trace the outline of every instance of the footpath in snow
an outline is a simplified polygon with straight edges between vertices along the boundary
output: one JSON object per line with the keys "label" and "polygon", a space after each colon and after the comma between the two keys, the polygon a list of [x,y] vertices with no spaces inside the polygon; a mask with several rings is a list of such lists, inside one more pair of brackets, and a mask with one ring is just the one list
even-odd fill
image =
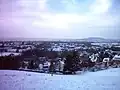
{"label": "footpath in snow", "polygon": [[50,74],[37,73],[31,72],[20,71],[4,70],[0,70],[0,90],[120,90],[120,69],[118,68],[114,68],[116,69],[102,70],[104,71],[93,72],[89,72],[79,75],[80,74],[74,75],[55,75],[51,76]]}

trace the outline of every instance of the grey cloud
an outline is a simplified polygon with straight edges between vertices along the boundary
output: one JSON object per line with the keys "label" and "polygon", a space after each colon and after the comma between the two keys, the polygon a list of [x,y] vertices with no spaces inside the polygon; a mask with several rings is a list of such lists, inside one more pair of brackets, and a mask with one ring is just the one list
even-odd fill
{"label": "grey cloud", "polygon": [[[32,26],[32,22],[35,20],[37,20],[42,21],[43,19],[33,14],[33,13],[37,12],[41,12],[42,13],[37,7],[39,6],[39,3],[36,2],[40,0],[33,1],[35,0],[30,0],[34,2],[29,2],[30,6],[20,5],[20,0],[0,0],[0,10],[1,8],[0,17],[0,31],[1,35],[0,37],[31,37],[35,38],[40,37],[46,37],[59,38],[65,37],[78,38],[93,37],[95,36],[109,38],[120,38],[120,34],[119,36],[120,30],[120,20],[119,22],[120,16],[120,11],[119,13],[120,7],[120,0],[112,0],[112,7],[108,10],[110,11],[106,13],[105,16],[99,16],[101,17],[100,20],[93,20],[87,22],[89,23],[81,24],[82,25],[78,24],[74,25],[71,29],[67,31],[62,30],[55,30],[45,27],[46,28],[36,27]],[[59,5],[59,8],[52,7],[56,10],[54,13],[57,11],[59,12],[66,13],[64,10],[64,7],[63,7]],[[48,6],[48,10],[53,10],[49,7],[51,6]],[[75,12],[79,13],[79,10]],[[51,4],[54,6],[55,3]],[[26,12],[31,12],[29,13]],[[103,25],[100,24],[105,24]],[[61,11],[62,9],[63,11]],[[57,4],[56,5],[57,7]],[[28,14],[25,14],[26,13]],[[95,26],[96,25],[98,26]],[[91,27],[88,27],[89,26]]]}

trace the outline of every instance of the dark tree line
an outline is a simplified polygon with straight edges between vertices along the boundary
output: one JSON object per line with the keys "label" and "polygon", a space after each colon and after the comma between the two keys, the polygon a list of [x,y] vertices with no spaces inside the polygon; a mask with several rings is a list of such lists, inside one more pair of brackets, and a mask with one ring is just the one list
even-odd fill
{"label": "dark tree line", "polygon": [[54,51],[47,51],[36,49],[32,50],[29,50],[22,53],[22,57],[26,56],[24,57],[29,56],[34,56],[34,55],[38,57],[47,57],[51,59],[58,57],[58,53]]}
{"label": "dark tree line", "polygon": [[20,57],[18,56],[7,56],[5,57],[0,57],[0,69],[16,69],[20,68]]}

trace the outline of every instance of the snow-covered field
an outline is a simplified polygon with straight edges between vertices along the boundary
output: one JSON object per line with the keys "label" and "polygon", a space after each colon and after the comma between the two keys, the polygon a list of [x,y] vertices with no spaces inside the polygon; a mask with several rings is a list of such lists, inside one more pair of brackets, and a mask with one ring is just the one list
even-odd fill
{"label": "snow-covered field", "polygon": [[44,74],[29,72],[20,71],[4,70],[0,70],[0,90],[120,90],[120,69],[116,68],[117,69],[112,69],[106,70],[95,72],[89,72],[79,75],[81,74],[75,75],[54,75],[52,76],[48,74]]}
{"label": "snow-covered field", "polygon": [[8,52],[4,52],[0,54],[0,56],[9,56],[10,54],[14,54],[16,56],[20,55],[22,53],[16,53]]}

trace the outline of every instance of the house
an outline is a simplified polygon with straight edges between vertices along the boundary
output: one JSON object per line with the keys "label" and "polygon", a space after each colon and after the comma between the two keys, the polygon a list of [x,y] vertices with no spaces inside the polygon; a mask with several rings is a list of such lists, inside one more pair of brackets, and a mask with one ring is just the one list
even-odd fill
{"label": "house", "polygon": [[7,52],[7,48],[1,48],[0,46],[0,52]]}
{"label": "house", "polygon": [[112,60],[113,64],[115,65],[120,66],[120,55],[115,55]]}
{"label": "house", "polygon": [[120,46],[112,46],[111,48],[112,52],[119,54],[120,54]]}
{"label": "house", "polygon": [[51,62],[46,61],[43,65],[43,67],[42,67],[44,71],[49,71],[50,63]]}
{"label": "house", "polygon": [[89,56],[90,60],[93,62],[97,62],[98,60],[98,54],[91,54],[93,55]]}
{"label": "house", "polygon": [[43,64],[39,64],[39,70],[42,71],[43,69]]}
{"label": "house", "polygon": [[110,58],[105,58],[104,57],[103,62],[109,62],[110,60]]}
{"label": "house", "polygon": [[16,49],[7,49],[7,52],[16,52],[18,50]]}
{"label": "house", "polygon": [[110,58],[104,58],[103,61],[103,65],[104,63],[105,67],[108,67],[109,66]]}
{"label": "house", "polygon": [[115,61],[120,61],[120,55],[115,55],[112,60]]}

